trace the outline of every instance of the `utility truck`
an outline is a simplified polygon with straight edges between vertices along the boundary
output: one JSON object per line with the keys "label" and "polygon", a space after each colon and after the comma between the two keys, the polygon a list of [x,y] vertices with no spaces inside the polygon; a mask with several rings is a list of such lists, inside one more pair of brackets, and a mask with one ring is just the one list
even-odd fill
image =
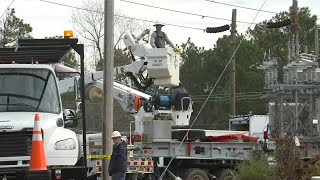
{"label": "utility truck", "polygon": [[267,132],[268,130],[269,120],[269,116],[267,115],[254,115],[248,114],[250,115],[241,115],[233,116],[233,117],[229,119],[229,130],[232,131],[243,131],[247,134],[251,136],[257,136],[259,139],[259,141],[263,141],[265,137],[264,136],[264,132]]}
{"label": "utility truck", "polygon": [[[60,91],[58,84],[55,64],[59,64],[67,53],[73,49],[80,55],[81,63],[83,65],[84,60],[83,45],[78,43],[77,39],[67,38],[69,39],[18,39],[16,47],[10,48],[1,48],[0,51],[0,146],[0,177],[4,179],[14,177],[17,179],[51,179],[51,177],[59,178],[64,175],[66,179],[84,179],[87,175],[87,164],[86,160],[82,154],[82,145],[80,141],[86,143],[86,137],[84,132],[83,141],[73,130],[67,129],[76,125],[77,119],[73,110],[62,109]],[[30,160],[32,136],[35,112],[40,115],[41,130],[45,153],[46,161],[49,171],[42,173],[30,175],[31,174],[28,170]],[[85,120],[83,117],[83,133],[86,129],[85,124]],[[82,66],[80,75],[84,76],[84,68]],[[85,111],[84,102],[81,108],[84,113]],[[79,84],[79,77],[74,82]]]}
{"label": "utility truck", "polygon": [[[101,134],[87,134],[85,116],[85,95],[89,99],[94,96],[98,89],[102,89],[102,72],[90,73],[84,73],[84,52],[83,45],[78,43],[78,39],[68,37],[64,39],[19,39],[15,48],[0,48],[0,135],[0,177],[4,179],[12,177],[19,179],[32,179],[36,176],[40,179],[54,178],[73,179],[85,179],[89,177],[95,179],[101,172],[101,161],[95,158],[101,147]],[[156,85],[169,86],[178,85],[178,63],[174,52],[170,49],[149,49],[147,53],[142,47],[138,52],[140,46],[136,45],[133,54],[147,57],[148,63],[137,61],[125,66],[115,68],[115,74],[124,73],[136,80],[140,78],[139,88],[146,89],[149,85],[141,83],[141,74],[148,69],[148,75]],[[146,119],[152,120],[154,116],[160,117],[159,113],[153,114],[153,106],[156,101],[150,95],[118,83],[114,81],[113,92],[114,96],[120,103],[126,112],[133,113],[139,122],[135,123],[136,132],[142,132],[141,120]],[[32,136],[35,113],[40,114],[41,128],[47,166],[50,171],[38,175],[30,175],[28,169],[30,160]],[[76,51],[80,56],[81,72],[63,65],[63,58],[72,50]],[[71,89],[75,90],[76,110],[62,109],[61,95]],[[153,164],[152,160],[147,162],[148,169],[141,170],[135,161],[131,163],[136,170],[134,170],[128,161],[130,173],[137,173],[152,172]],[[188,123],[192,113],[175,111],[178,121],[181,119],[185,121],[180,123]],[[75,127],[80,119],[82,119],[82,133],[78,134],[69,128]],[[169,64],[164,67],[158,68],[163,63]],[[145,167],[139,157],[141,168]],[[71,78],[68,74],[79,74]],[[141,102],[148,101],[143,108]],[[127,48],[133,49],[130,43]],[[78,112],[82,117],[76,117]],[[132,35],[128,35],[127,37],[132,39]],[[183,115],[189,113],[187,118]],[[85,143],[87,148],[82,148]],[[172,73],[176,74],[171,78]],[[135,74],[139,75],[137,79]],[[147,82],[151,82],[149,78]]]}
{"label": "utility truck", "polygon": [[[185,180],[198,179],[225,179],[234,177],[237,164],[251,159],[255,151],[260,151],[261,149],[256,137],[251,137],[243,133],[232,134],[229,130],[221,134],[215,134],[216,130],[211,130],[195,129],[189,130],[189,124],[192,113],[192,100],[188,94],[181,94],[176,103],[171,100],[171,93],[167,94],[145,95],[134,93],[136,98],[128,98],[136,100],[128,107],[135,107],[130,111],[135,118],[135,122],[130,123],[130,136],[131,140],[129,146],[132,151],[131,157],[135,159],[152,160],[153,169],[151,173],[147,173],[148,167],[135,168],[133,165],[147,164],[143,161],[137,161],[128,162],[128,174],[132,175],[131,172],[142,171],[145,178],[164,179],[181,178]],[[124,38],[124,42],[128,50],[134,55],[131,64],[121,67],[116,67],[114,72],[117,74],[122,73],[130,77],[142,93],[151,81],[155,86],[167,87],[174,87],[178,85],[179,81],[179,70],[180,56],[169,48],[161,48],[151,49],[139,44],[139,39],[140,35],[135,38],[128,33]],[[92,76],[95,81],[91,83],[87,93],[87,98],[93,101],[101,96],[102,89],[101,72],[99,76]],[[147,72],[148,78],[141,78],[142,74]],[[138,75],[140,81],[131,75],[133,74]],[[123,97],[114,92],[114,97]],[[134,57],[139,57],[140,61],[137,61]],[[136,179],[136,177],[128,175],[131,178]],[[181,105],[177,108],[177,104]]]}
{"label": "utility truck", "polygon": [[[85,98],[94,101],[102,97],[103,85],[102,72],[84,73],[84,52],[82,44],[78,44],[78,39],[68,37],[64,39],[19,39],[15,48],[0,48],[0,177],[5,178],[13,176],[19,179],[31,179],[28,170],[30,158],[34,114],[39,113],[46,160],[49,171],[45,174],[39,174],[38,179],[60,178],[65,179],[97,179],[102,171],[100,158],[104,156],[101,151],[102,139],[102,133],[86,133]],[[126,34],[123,39],[126,46],[133,56],[130,64],[114,68],[114,75],[123,74],[131,78],[138,90],[116,82],[113,83],[113,96],[121,105],[124,110],[132,115],[135,120],[129,123],[131,128],[128,144],[129,156],[127,175],[132,179],[157,177],[161,173],[165,174],[160,178],[181,178],[187,180],[198,178],[206,180],[215,177],[222,179],[232,176],[237,163],[250,160],[254,151],[260,150],[259,144],[244,136],[228,136],[227,140],[219,136],[199,136],[204,130],[187,131],[192,113],[192,99],[186,94],[180,94],[176,101],[171,101],[171,94],[159,95],[160,94],[151,95],[145,92],[151,85],[173,88],[179,85],[179,76],[180,56],[170,48],[148,48],[138,42],[149,31],[145,31],[136,38],[130,34]],[[63,65],[63,59],[72,49],[80,55],[81,72]],[[73,88],[75,94],[76,106],[75,110],[62,108],[61,94]],[[78,134],[69,128],[74,128],[81,119],[82,121],[82,133]],[[79,74],[71,78],[67,73]],[[62,72],[64,78],[59,78]],[[144,174],[136,178],[137,174]]]}

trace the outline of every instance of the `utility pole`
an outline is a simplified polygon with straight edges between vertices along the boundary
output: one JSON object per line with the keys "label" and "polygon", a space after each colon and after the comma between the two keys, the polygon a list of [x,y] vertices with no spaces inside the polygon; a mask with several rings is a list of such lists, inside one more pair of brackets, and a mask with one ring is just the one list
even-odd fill
{"label": "utility pole", "polygon": [[297,56],[298,56],[300,52],[299,47],[299,27],[298,22],[299,24],[298,19],[298,4],[297,0],[293,0],[292,13],[292,21],[293,19],[292,26],[293,24],[292,29],[292,30],[294,37],[294,43],[293,41],[295,48],[295,52],[293,53]]}
{"label": "utility pole", "polygon": [[[299,47],[299,35],[298,16],[298,4],[297,0],[293,0],[292,11],[292,20],[293,20],[292,24],[293,40],[294,40],[292,43],[293,46],[295,51],[293,52],[295,57],[295,61],[299,61],[298,56],[300,52]],[[299,100],[299,94],[298,90],[294,90],[295,96],[295,116],[294,120],[295,120],[293,131],[295,135],[296,132],[299,128],[299,104],[298,106]]]}
{"label": "utility pole", "polygon": [[315,25],[315,53],[316,61],[318,61],[319,57],[319,43],[318,30],[318,26],[316,22]]}
{"label": "utility pole", "polygon": [[230,70],[231,78],[230,86],[231,94],[231,111],[232,115],[236,115],[236,104],[235,97],[236,99],[235,88],[235,55],[236,37],[236,32],[237,34],[236,27],[236,9],[233,9],[232,12],[232,16],[231,33],[231,47],[230,49],[232,58],[231,61],[231,72]]}
{"label": "utility pole", "polygon": [[107,157],[103,159],[102,168],[102,180],[112,180],[108,173],[108,168],[112,151],[112,147],[113,142],[112,141],[111,136],[113,129],[113,98],[112,94],[113,80],[114,54],[114,48],[113,50],[114,44],[114,0],[105,0],[104,7],[104,51],[103,74],[103,90],[104,94],[103,103],[104,101],[103,110],[103,132],[102,134],[103,154]]}

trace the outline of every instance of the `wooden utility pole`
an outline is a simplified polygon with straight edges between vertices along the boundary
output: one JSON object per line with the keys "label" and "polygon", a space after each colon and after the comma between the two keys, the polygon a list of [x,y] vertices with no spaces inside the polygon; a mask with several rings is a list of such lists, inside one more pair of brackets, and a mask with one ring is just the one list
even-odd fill
{"label": "wooden utility pole", "polygon": [[108,173],[108,167],[110,162],[110,158],[112,151],[113,144],[111,136],[113,129],[113,97],[112,93],[113,81],[114,54],[114,0],[105,0],[104,7],[104,51],[103,74],[103,88],[104,98],[103,103],[104,101],[103,110],[103,130],[102,134],[103,154],[107,157],[103,159],[102,168],[102,180],[112,180]]}
{"label": "wooden utility pole", "polygon": [[292,25],[292,29],[294,37],[294,42],[295,50],[294,54],[297,56],[298,56],[300,52],[299,43],[299,27],[298,22],[299,24],[298,19],[299,19],[298,16],[298,4],[297,0],[293,0],[292,13],[292,21],[293,19]]}
{"label": "wooden utility pole", "polygon": [[[298,4],[297,0],[293,0],[292,11],[292,25],[293,41],[292,46],[294,50],[294,52],[293,50],[294,56],[299,56],[300,51],[299,42],[299,34],[298,15]],[[294,120],[295,120],[293,133],[294,132],[296,132],[299,128],[299,115],[298,117],[299,112],[299,108],[298,103],[299,99],[299,92],[298,90],[294,90],[295,98],[295,116]],[[299,58],[295,58],[296,61],[299,61]]]}
{"label": "wooden utility pole", "polygon": [[230,47],[231,53],[231,72],[230,70],[231,80],[230,86],[231,94],[231,111],[232,115],[236,115],[236,98],[235,89],[236,91],[235,84],[236,86],[235,79],[235,58],[236,40],[236,32],[237,34],[236,27],[236,9],[233,9],[232,12],[232,16],[231,33],[231,49]]}
{"label": "wooden utility pole", "polygon": [[316,61],[318,61],[319,57],[319,43],[318,30],[318,26],[316,22],[315,25],[315,53]]}

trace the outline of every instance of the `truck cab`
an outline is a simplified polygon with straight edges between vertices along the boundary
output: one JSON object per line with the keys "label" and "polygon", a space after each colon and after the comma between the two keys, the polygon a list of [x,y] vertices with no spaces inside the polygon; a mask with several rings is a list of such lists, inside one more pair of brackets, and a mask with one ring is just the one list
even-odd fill
{"label": "truck cab", "polygon": [[72,44],[78,40],[59,39],[61,40],[19,40],[16,48],[1,48],[0,51],[0,140],[0,177],[15,176],[19,171],[23,174],[28,171],[30,161],[32,138],[35,114],[39,114],[40,118],[40,125],[45,154],[46,162],[49,169],[63,169],[63,167],[75,167],[81,156],[81,146],[76,133],[68,128],[75,124],[76,119],[72,110],[64,110],[62,106],[57,77],[52,65],[61,60],[70,49]]}
{"label": "truck cab", "polygon": [[[64,128],[64,122],[60,96],[54,71],[49,65],[23,64],[7,64],[0,67],[1,76],[0,83],[2,88],[0,90],[0,103],[1,143],[5,143],[0,148],[4,152],[0,154],[1,157],[10,157],[15,156],[19,164],[26,165],[30,154],[31,140],[35,112],[40,115],[40,119],[44,145],[46,150],[47,165],[73,165],[77,162],[79,147],[76,135],[73,131]],[[11,137],[11,133],[17,134]],[[25,163],[20,161],[25,159]],[[25,146],[20,145],[24,142]]]}

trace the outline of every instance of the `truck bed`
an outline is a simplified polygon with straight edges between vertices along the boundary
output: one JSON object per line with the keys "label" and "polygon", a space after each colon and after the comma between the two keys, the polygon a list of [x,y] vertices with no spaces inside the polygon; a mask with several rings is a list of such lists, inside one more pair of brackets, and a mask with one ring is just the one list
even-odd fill
{"label": "truck bed", "polygon": [[260,149],[259,143],[249,142],[185,142],[181,144],[178,142],[154,142],[150,143],[146,142],[135,142],[135,146],[139,148],[134,152],[137,156],[146,157],[174,157],[174,155],[176,159],[199,159],[222,160],[250,160],[253,152]]}

